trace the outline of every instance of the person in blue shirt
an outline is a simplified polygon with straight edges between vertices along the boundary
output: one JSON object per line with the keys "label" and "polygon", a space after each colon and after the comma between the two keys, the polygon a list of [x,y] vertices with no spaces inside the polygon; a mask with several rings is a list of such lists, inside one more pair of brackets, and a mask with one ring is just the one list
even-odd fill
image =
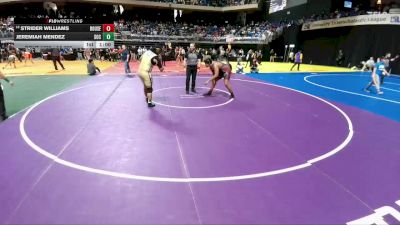
{"label": "person in blue shirt", "polygon": [[130,76],[131,72],[129,63],[130,61],[130,51],[127,49],[125,45],[122,45],[121,59],[124,63],[125,74],[128,76]]}
{"label": "person in blue shirt", "polygon": [[371,78],[371,82],[364,88],[364,91],[369,92],[371,91],[369,90],[372,85],[375,85],[375,89],[376,87],[377,94],[383,94],[383,93],[380,89],[380,80],[381,76],[389,75],[385,68],[385,64],[382,62],[380,58],[378,58],[376,63],[372,72]]}

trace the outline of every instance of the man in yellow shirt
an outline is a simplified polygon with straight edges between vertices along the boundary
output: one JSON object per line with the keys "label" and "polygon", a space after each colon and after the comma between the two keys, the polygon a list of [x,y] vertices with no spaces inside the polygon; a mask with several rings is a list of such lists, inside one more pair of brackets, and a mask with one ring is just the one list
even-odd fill
{"label": "man in yellow shirt", "polygon": [[140,59],[140,63],[138,71],[139,78],[141,79],[144,85],[144,91],[148,107],[154,107],[155,105],[152,101],[152,94],[153,90],[152,85],[153,81],[151,72],[154,65],[158,65],[157,66],[161,72],[164,71],[159,55],[162,49],[158,48],[154,48],[152,49],[147,51],[143,53]]}

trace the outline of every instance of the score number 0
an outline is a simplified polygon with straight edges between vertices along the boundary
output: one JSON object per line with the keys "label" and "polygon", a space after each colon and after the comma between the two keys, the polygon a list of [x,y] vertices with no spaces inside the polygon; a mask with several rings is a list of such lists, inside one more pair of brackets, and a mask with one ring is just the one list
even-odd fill
{"label": "score number 0", "polygon": [[105,32],[114,32],[115,29],[114,24],[103,24],[102,27],[103,28],[102,31]]}

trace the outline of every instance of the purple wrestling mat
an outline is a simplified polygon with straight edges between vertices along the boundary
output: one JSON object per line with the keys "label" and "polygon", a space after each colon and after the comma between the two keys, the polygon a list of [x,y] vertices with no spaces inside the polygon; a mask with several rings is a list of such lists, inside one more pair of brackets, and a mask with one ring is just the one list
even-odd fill
{"label": "purple wrestling mat", "polygon": [[158,106],[148,109],[143,94],[143,86],[138,78],[131,79],[119,76],[91,78],[71,89],[38,103],[26,111],[0,125],[0,186],[0,223],[5,224],[337,224],[356,223],[371,224],[375,220],[385,221],[389,224],[399,223],[400,197],[400,143],[398,123],[356,108],[332,102],[298,91],[250,79],[243,76],[235,76],[232,82],[236,97],[232,101],[221,82],[211,97],[201,96],[208,88],[203,86],[204,78],[198,78],[197,94],[186,95],[184,88],[185,77],[154,77],[154,100]]}

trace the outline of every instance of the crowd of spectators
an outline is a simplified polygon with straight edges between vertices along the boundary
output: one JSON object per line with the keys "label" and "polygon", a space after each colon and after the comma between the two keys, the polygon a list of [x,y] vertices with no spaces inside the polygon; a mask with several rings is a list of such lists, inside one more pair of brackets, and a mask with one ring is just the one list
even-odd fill
{"label": "crowd of spectators", "polygon": [[[212,40],[216,41],[223,40],[227,38],[237,39],[246,38],[252,38],[261,41],[265,41],[268,43],[283,32],[283,28],[293,25],[300,25],[305,22],[309,22],[328,19],[334,19],[353,16],[395,12],[399,8],[397,4],[393,3],[389,5],[380,5],[376,8],[365,8],[360,5],[357,5],[351,9],[347,10],[336,10],[332,12],[327,12],[323,11],[319,14],[314,14],[307,18],[304,17],[297,20],[284,20],[278,23],[272,23],[268,21],[254,22],[248,24],[244,26],[229,24],[222,25],[185,23],[150,21],[142,20],[144,21],[127,21],[121,20],[115,23],[118,32],[125,34],[124,38],[149,36],[168,37],[184,37],[188,39],[199,40]],[[183,4],[201,4],[202,0],[200,0],[195,3],[188,3],[188,0],[172,0],[175,1],[179,1]],[[238,4],[233,0],[231,1],[227,0],[227,4]]]}
{"label": "crowd of spectators", "polygon": [[179,4],[194,5],[207,6],[220,7],[233,6],[249,4],[257,4],[259,0],[148,0],[151,1],[167,3]]}
{"label": "crowd of spectators", "polygon": [[[399,7],[397,4],[393,3],[389,5],[379,5],[376,9],[366,8],[358,5],[348,10],[336,10],[332,12],[327,12],[323,11],[319,14],[314,14],[308,18],[303,18],[296,20],[289,21],[285,20],[278,23],[272,23],[268,21],[252,22],[243,26],[235,24],[229,24],[219,25],[207,23],[168,22],[164,21],[134,20],[131,21],[121,20],[115,22],[116,28],[116,32],[124,38],[128,38],[152,36],[171,39],[175,37],[183,37],[190,40],[199,41],[203,40],[210,41],[224,41],[229,39],[233,40],[237,39],[242,40],[249,38],[267,43],[282,34],[284,28],[293,25],[300,25],[306,22],[347,17],[361,15],[396,12]],[[218,6],[247,4],[256,2],[258,0],[147,0],[150,1],[158,1],[185,4]],[[0,18],[0,38],[9,38],[13,36],[13,17]],[[71,12],[66,13],[59,9],[56,16],[57,18],[79,18],[79,16]],[[29,18],[43,18],[48,17],[45,15],[25,15]]]}
{"label": "crowd of spectators", "polygon": [[0,38],[11,38],[13,37],[14,27],[14,22],[12,17],[7,17],[9,18],[0,18]]}
{"label": "crowd of spectators", "polygon": [[178,37],[193,38],[196,40],[217,40],[229,38],[235,39],[236,38],[252,38],[263,41],[270,41],[275,37],[280,35],[283,31],[285,24],[274,24],[267,21],[252,23],[243,26],[227,24],[225,25],[201,24],[167,22],[145,21],[127,21],[121,20],[115,23],[117,32],[127,35],[125,38],[141,36],[158,36],[171,38],[172,37]]}
{"label": "crowd of spectators", "polygon": [[305,19],[303,18],[304,23],[305,22],[309,22],[330,19],[335,19],[354,16],[364,15],[383,14],[396,13],[400,13],[400,8],[399,4],[393,3],[386,5],[378,5],[378,6],[374,8],[368,7],[364,7],[360,5],[356,5],[356,6],[348,10],[342,10],[336,9],[335,11],[331,12],[322,11],[320,14],[314,14],[309,18]]}
{"label": "crowd of spectators", "polygon": [[324,10],[318,14],[313,14],[308,17],[303,17],[299,19],[294,19],[290,20],[286,18],[283,19],[279,22],[280,26],[287,27],[294,25],[301,25],[305,23],[324,20],[331,19],[336,19],[348,17],[364,15],[385,14],[395,13],[400,14],[400,4],[392,3],[387,5],[379,5],[374,8],[369,7],[365,8],[360,5],[358,5],[351,9],[345,10],[341,10],[337,9],[332,12],[327,12]]}

